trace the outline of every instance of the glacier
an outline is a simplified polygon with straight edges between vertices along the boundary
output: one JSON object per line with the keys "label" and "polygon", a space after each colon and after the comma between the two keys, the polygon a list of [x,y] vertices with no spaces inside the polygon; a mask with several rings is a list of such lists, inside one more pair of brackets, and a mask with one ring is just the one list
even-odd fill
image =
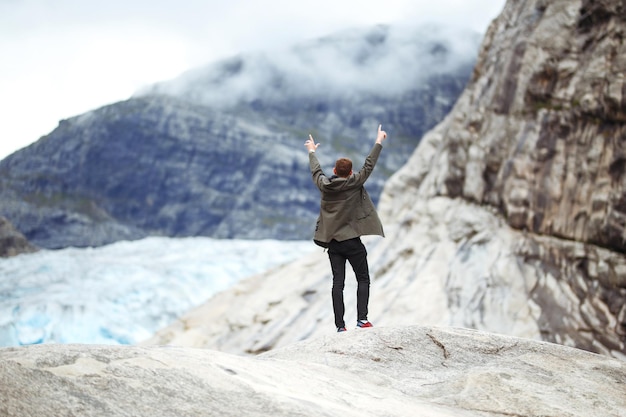
{"label": "glacier", "polygon": [[150,237],[136,241],[124,241],[97,248],[70,248],[59,250],[43,250],[38,252],[0,260],[0,346],[14,346],[46,343],[133,344],[149,338],[155,331],[167,325],[184,313],[207,300],[214,294],[230,287],[241,279],[267,270],[319,249],[310,241],[250,240],[226,240],[200,237],[182,238]]}

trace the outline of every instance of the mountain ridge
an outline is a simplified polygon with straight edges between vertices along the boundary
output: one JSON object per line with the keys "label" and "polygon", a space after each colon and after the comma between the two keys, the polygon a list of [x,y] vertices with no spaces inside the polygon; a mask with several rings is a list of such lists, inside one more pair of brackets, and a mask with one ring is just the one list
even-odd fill
{"label": "mountain ridge", "polygon": [[[242,55],[155,86],[134,97],[61,122],[55,130],[36,143],[0,161],[0,210],[31,242],[46,249],[73,246],[97,246],[118,240],[135,239],[151,235],[184,237],[309,239],[318,210],[302,144],[311,132],[324,146],[319,158],[324,166],[332,164],[338,155],[351,157],[357,166],[366,154],[380,122],[395,139],[381,158],[367,190],[376,202],[386,179],[403,164],[425,130],[438,122],[453,104],[469,76],[474,57],[462,47],[473,42],[466,34],[456,34],[457,38],[438,38],[436,33],[416,39],[388,27],[377,27],[332,38],[340,47],[326,40],[279,54]],[[439,68],[429,68],[428,80],[400,92],[386,89],[384,83],[420,72],[420,67],[403,66],[406,76],[386,71],[388,65],[414,63],[419,57],[431,57],[428,62],[440,63]],[[306,65],[331,57],[335,58],[332,75],[317,74]],[[350,91],[319,87],[332,84],[341,72],[355,80]],[[457,45],[461,45],[462,56],[456,57]],[[375,60],[382,53],[386,59]]]}

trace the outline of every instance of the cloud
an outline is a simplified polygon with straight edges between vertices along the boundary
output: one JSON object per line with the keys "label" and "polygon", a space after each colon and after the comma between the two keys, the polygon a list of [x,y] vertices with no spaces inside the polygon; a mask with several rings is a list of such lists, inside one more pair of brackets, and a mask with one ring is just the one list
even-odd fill
{"label": "cloud", "polygon": [[329,100],[341,98],[357,93],[373,93],[379,95],[397,95],[403,91],[412,90],[434,74],[451,73],[463,66],[471,65],[476,57],[481,36],[475,32],[437,25],[423,25],[416,27],[404,25],[380,25],[373,27],[349,29],[326,37],[300,43],[292,47],[239,55],[206,67],[194,70],[174,80],[152,86],[139,94],[157,93],[173,95],[216,107],[230,106],[241,101],[261,100],[266,103],[275,100],[284,101],[286,96]]}

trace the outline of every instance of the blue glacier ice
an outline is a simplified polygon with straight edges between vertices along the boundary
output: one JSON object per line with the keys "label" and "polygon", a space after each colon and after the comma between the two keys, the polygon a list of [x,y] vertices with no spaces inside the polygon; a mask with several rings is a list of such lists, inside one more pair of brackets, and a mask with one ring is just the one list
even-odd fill
{"label": "blue glacier ice", "polygon": [[309,241],[245,240],[220,240],[208,238],[174,238],[152,237],[132,242],[119,242],[99,248],[70,248],[56,251],[48,250],[0,260],[0,346],[12,346],[47,343],[132,344],[148,338],[155,332],[192,308],[201,304],[217,292],[227,289],[241,279],[264,271],[318,249]]}

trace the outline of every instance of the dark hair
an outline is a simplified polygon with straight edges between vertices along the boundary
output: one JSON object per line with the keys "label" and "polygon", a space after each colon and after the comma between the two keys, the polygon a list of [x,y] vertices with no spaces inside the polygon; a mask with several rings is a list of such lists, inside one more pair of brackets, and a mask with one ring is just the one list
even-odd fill
{"label": "dark hair", "polygon": [[336,174],[337,176],[345,178],[349,176],[352,170],[352,162],[350,159],[346,158],[341,158],[336,161],[335,168]]}

